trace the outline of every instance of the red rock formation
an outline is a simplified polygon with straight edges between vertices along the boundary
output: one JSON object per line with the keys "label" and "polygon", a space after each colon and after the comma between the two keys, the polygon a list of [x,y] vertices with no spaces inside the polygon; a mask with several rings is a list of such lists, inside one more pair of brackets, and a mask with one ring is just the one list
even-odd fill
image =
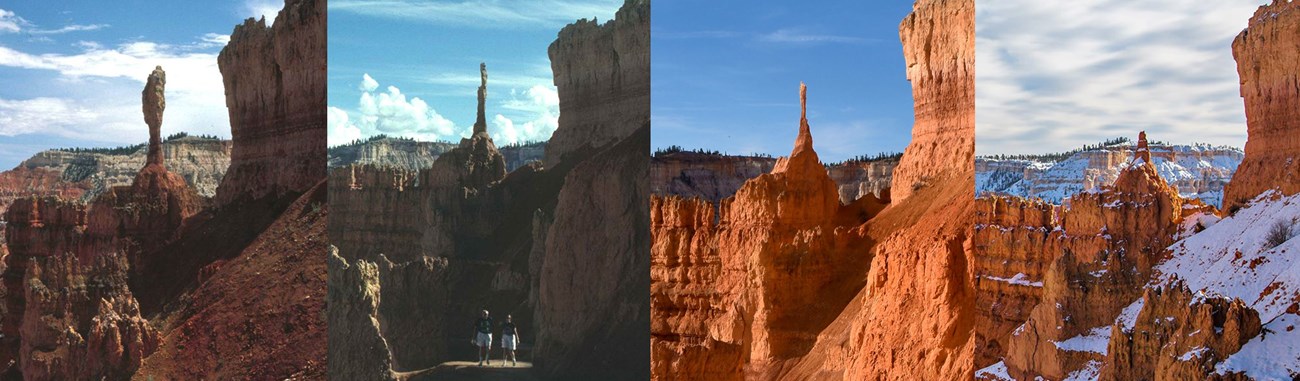
{"label": "red rock formation", "polygon": [[274,26],[268,27],[264,20],[248,19],[231,33],[230,41],[218,57],[218,65],[223,77],[233,143],[230,167],[217,192],[215,203],[219,208],[240,199],[252,199],[302,193],[326,177],[326,109],[321,106],[326,104],[326,9],[324,0],[288,1],[278,15]]}
{"label": "red rock formation", "polygon": [[978,202],[986,206],[978,215],[975,249],[981,314],[977,334],[977,367],[984,367],[1002,358],[1011,377],[1062,379],[1075,372],[1102,362],[1104,354],[1057,344],[1101,334],[1140,293],[1156,264],[1167,256],[1166,248],[1182,233],[1182,221],[1194,213],[1214,213],[1214,209],[1194,200],[1185,200],[1157,174],[1146,150],[1145,133],[1140,135],[1130,167],[1122,170],[1116,182],[1098,192],[1075,194],[1063,208],[1015,199],[993,198]]}
{"label": "red rock formation", "polygon": [[892,200],[901,201],[917,189],[937,182],[936,177],[953,168],[972,167],[974,155],[974,113],[966,107],[974,104],[974,24],[970,12],[957,2],[947,1],[918,0],[912,13],[900,24],[900,33],[907,65],[907,78],[911,82],[914,101],[915,123],[912,132],[912,139],[895,172],[891,189]]}
{"label": "red rock formation", "polygon": [[1229,211],[1269,189],[1278,189],[1284,194],[1300,193],[1300,160],[1296,160],[1300,150],[1300,96],[1300,37],[1300,3],[1287,0],[1274,0],[1271,4],[1259,7],[1250,19],[1248,27],[1237,36],[1232,47],[1238,71],[1247,120],[1248,140],[1245,147],[1246,156],[1225,191],[1224,208]]}
{"label": "red rock formation", "polygon": [[[775,164],[776,159],[759,156],[730,156],[684,151],[654,155],[651,159],[650,170],[650,187],[653,194],[663,196],[674,195],[686,197],[700,197],[715,204],[735,194],[745,181],[771,171]],[[868,161],[849,161],[828,167],[831,178],[838,186],[840,203],[848,204],[869,193],[879,199],[888,199],[892,171],[899,161],[890,158]]]}
{"label": "red rock formation", "polygon": [[[715,219],[713,206],[703,200],[651,197],[651,226],[654,242],[651,248],[651,367],[653,379],[740,379],[746,375],[768,378],[777,376],[783,364],[808,353],[816,341],[818,331],[840,312],[849,295],[862,286],[861,274],[869,257],[857,252],[862,251],[860,233],[849,230],[880,210],[880,203],[865,209],[862,204],[840,206],[837,189],[812,149],[812,137],[806,118],[801,116],[800,130],[790,157],[779,158],[772,172],[747,181],[733,196],[722,201]],[[806,90],[801,85],[801,101]]]}
{"label": "red rock formation", "polygon": [[1118,321],[1111,326],[1111,336],[1108,342],[1105,365],[1101,368],[1100,379],[1113,380],[1148,379],[1173,380],[1190,380],[1213,379],[1214,365],[1236,352],[1252,338],[1261,333],[1262,327],[1258,313],[1241,300],[1195,294],[1179,281],[1171,285],[1146,289],[1141,299],[1142,307],[1129,327]]}
{"label": "red rock formation", "polygon": [[626,0],[613,19],[601,25],[595,20],[581,20],[562,29],[548,50],[561,107],[559,127],[548,142],[544,162],[546,168],[553,168],[568,155],[586,147],[595,148],[612,144],[632,134],[649,120],[650,84],[650,37],[647,31],[651,14],[648,0]]}
{"label": "red rock formation", "polygon": [[1053,261],[1058,250],[1053,250],[1057,237],[1052,235],[1058,224],[1059,207],[1044,202],[1027,200],[1011,197],[989,197],[976,199],[975,224],[972,247],[977,295],[976,306],[979,312],[976,328],[975,368],[980,369],[1000,361],[1005,354],[1009,335],[1028,319],[1030,311],[1040,302],[1043,292],[1042,280],[1049,264]]}
{"label": "red rock formation", "polygon": [[[900,27],[917,105],[914,138],[893,176],[893,193],[906,186],[906,191],[881,210],[853,211],[861,202],[836,209],[836,188],[820,165],[811,175],[806,160],[788,159],[781,167],[787,170],[753,179],[731,200],[724,200],[716,226],[710,208],[698,201],[660,200],[652,201],[652,367],[655,379],[753,379],[863,379],[906,376],[924,379],[953,379],[972,376],[974,294],[968,250],[973,196],[973,58],[974,5],[972,1],[920,1]],[[789,206],[806,203],[797,213]]]}

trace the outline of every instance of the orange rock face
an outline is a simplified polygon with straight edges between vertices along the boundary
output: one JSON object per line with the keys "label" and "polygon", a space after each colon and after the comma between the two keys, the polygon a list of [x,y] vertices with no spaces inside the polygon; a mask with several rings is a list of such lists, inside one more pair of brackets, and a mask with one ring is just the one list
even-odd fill
{"label": "orange rock face", "polygon": [[1230,210],[1269,189],[1278,189],[1284,194],[1300,193],[1300,163],[1295,160],[1300,151],[1300,77],[1300,3],[1282,0],[1275,0],[1269,5],[1261,6],[1250,19],[1248,27],[1239,34],[1233,42],[1232,49],[1241,83],[1240,92],[1244,102],[1247,121],[1248,140],[1245,147],[1246,156],[1225,191],[1224,210]]}
{"label": "orange rock face", "polygon": [[974,37],[973,5],[958,1],[917,0],[913,12],[900,24],[900,36],[907,65],[907,78],[911,82],[914,101],[915,123],[912,132],[912,139],[895,172],[891,193],[894,200],[905,200],[914,190],[934,182],[938,176],[951,169],[973,166],[975,129],[974,112],[967,106],[974,105]]}
{"label": "orange rock face", "polygon": [[651,371],[654,379],[740,379],[746,376],[771,377],[778,375],[782,365],[807,353],[816,342],[818,331],[835,317],[854,290],[861,287],[861,278],[845,275],[864,270],[869,257],[853,251],[861,246],[860,233],[850,230],[881,208],[852,210],[862,205],[840,206],[836,187],[812,149],[812,136],[806,118],[802,118],[792,155],[778,159],[772,172],[747,181],[732,197],[723,200],[715,219],[714,206],[704,200],[653,196],[651,200],[651,225],[654,243],[651,249]]}
{"label": "orange rock face", "polygon": [[919,1],[900,27],[917,105],[913,140],[893,175],[893,200],[888,206],[869,195],[852,204],[841,205],[835,184],[815,158],[805,121],[791,156],[780,160],[772,172],[749,181],[732,197],[717,206],[698,200],[652,197],[652,370],[654,379],[811,379],[850,380],[884,377],[913,377],[921,379],[954,379],[972,376],[974,294],[968,250],[973,196],[974,86],[973,77],[974,5],[972,1]]}

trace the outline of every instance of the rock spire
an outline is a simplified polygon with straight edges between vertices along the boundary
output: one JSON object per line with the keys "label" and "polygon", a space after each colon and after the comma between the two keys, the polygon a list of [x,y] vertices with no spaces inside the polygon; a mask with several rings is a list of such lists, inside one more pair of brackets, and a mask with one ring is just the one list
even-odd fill
{"label": "rock spire", "polygon": [[487,80],[487,72],[485,63],[480,63],[481,84],[477,93],[478,102],[477,113],[477,118],[473,128],[473,134],[476,135],[480,133],[487,133],[487,130],[485,114],[485,103],[487,92],[486,84]]}
{"label": "rock spire", "polygon": [[1151,162],[1150,152],[1148,142],[1146,136],[1145,131],[1140,131],[1135,150],[1135,160],[1145,164]]}
{"label": "rock spire", "polygon": [[160,129],[164,110],[166,105],[164,92],[166,81],[166,75],[161,66],[157,66],[151,73],[147,79],[145,87],[142,92],[142,99],[144,119],[149,128],[150,136],[146,165],[163,164],[163,154],[161,144]]}

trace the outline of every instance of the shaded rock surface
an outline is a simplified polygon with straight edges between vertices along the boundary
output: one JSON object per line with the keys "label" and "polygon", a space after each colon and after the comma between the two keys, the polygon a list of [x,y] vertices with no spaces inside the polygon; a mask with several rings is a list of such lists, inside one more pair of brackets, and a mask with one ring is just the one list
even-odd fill
{"label": "shaded rock surface", "polygon": [[[447,142],[426,142],[404,139],[383,137],[353,144],[333,147],[329,148],[329,167],[333,168],[347,166],[353,164],[398,168],[412,171],[430,167],[438,156],[454,148],[458,144]],[[497,147],[505,160],[507,172],[511,172],[530,162],[542,160],[546,144],[544,141],[525,144],[514,144]]]}
{"label": "shaded rock surface", "polygon": [[269,196],[277,197],[305,192],[325,176],[327,158],[325,121],[326,87],[326,18],[323,1],[286,1],[273,26],[268,26],[264,20],[247,19],[231,32],[230,41],[218,57],[218,66],[223,78],[232,136],[231,166],[223,179],[214,200],[219,208],[240,199],[257,199]]}
{"label": "shaded rock surface", "polygon": [[561,98],[562,119],[555,136],[565,136],[563,145],[545,144],[546,166],[534,161],[508,172],[507,158],[484,129],[440,155],[428,167],[414,168],[360,164],[336,167],[330,171],[330,238],[346,266],[365,267],[374,262],[379,297],[375,315],[330,308],[331,319],[345,320],[338,327],[378,327],[389,354],[374,345],[354,361],[375,365],[370,359],[389,359],[389,370],[400,376],[444,375],[443,364],[454,359],[474,359],[476,349],[466,344],[478,310],[488,309],[498,320],[511,313],[521,332],[521,356],[538,364],[528,372],[542,379],[646,379],[649,372],[645,367],[647,332],[649,304],[645,278],[648,243],[644,201],[648,151],[649,2],[629,0],[617,14],[617,19],[602,26],[583,20],[561,33],[551,51]]}

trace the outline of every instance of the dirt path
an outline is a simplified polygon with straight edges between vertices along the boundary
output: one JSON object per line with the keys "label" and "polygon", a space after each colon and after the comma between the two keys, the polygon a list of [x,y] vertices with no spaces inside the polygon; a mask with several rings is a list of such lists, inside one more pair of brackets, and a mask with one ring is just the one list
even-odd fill
{"label": "dirt path", "polygon": [[503,365],[501,360],[494,360],[491,366],[479,367],[476,362],[462,361],[447,362],[428,369],[397,373],[398,380],[418,381],[431,380],[464,381],[538,381],[531,373],[532,364],[527,362],[519,362],[517,366]]}

